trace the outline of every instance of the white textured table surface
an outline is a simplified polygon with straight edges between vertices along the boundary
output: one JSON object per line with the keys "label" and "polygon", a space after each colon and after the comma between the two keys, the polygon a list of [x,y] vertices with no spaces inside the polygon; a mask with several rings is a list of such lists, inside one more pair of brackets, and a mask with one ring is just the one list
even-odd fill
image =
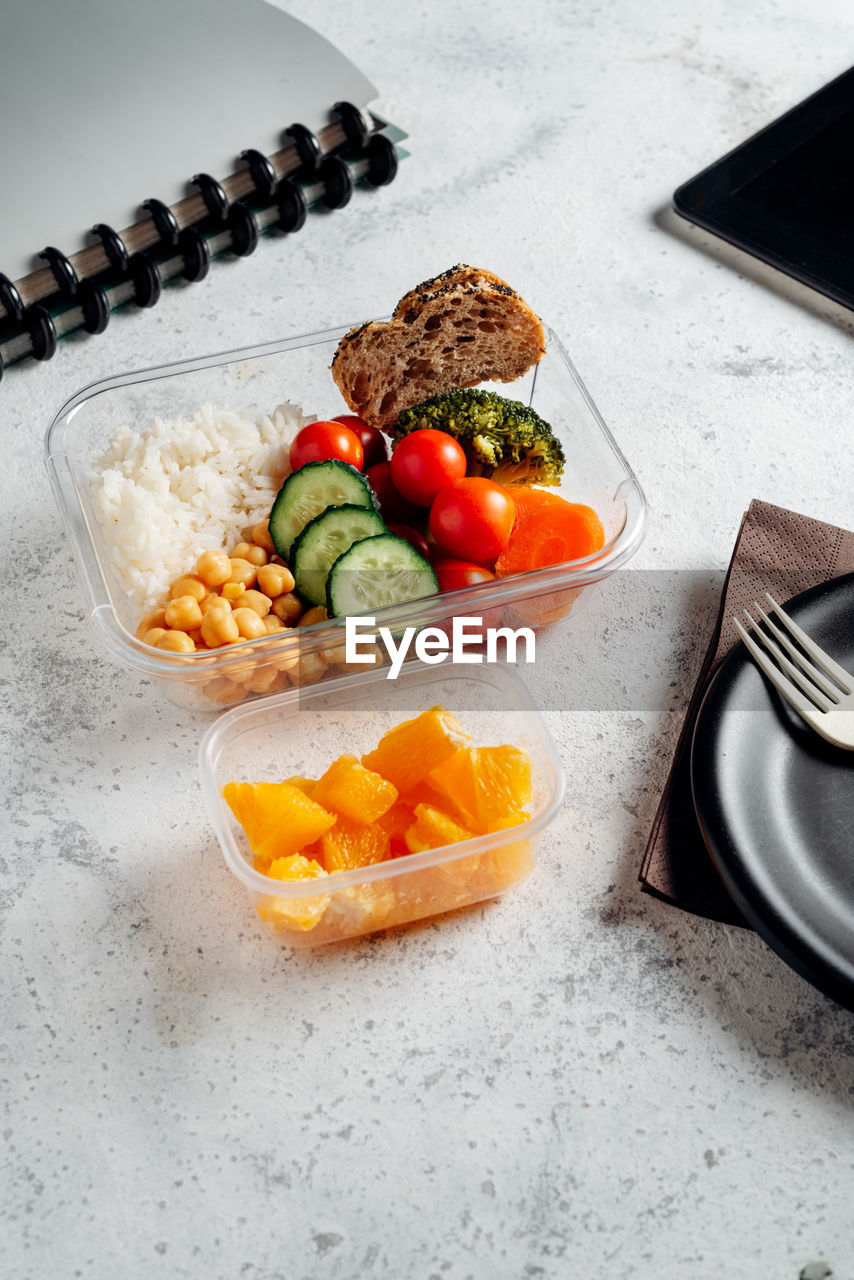
{"label": "white textured table surface", "polygon": [[195,759],[204,719],[177,712],[144,682],[106,660],[82,606],[41,460],[41,436],[54,411],[79,385],[106,374],[380,314],[411,284],[460,259],[489,267],[513,282],[560,333],[646,489],[652,528],[636,564],[647,569],[723,570],[743,511],[754,495],[836,523],[851,524],[851,330],[729,269],[663,230],[655,216],[680,182],[846,67],[854,44],[854,15],[845,0],[827,0],[810,18],[798,0],[736,4],[530,3],[322,6],[299,0],[291,9],[340,45],[381,87],[380,110],[410,130],[412,151],[395,184],[239,262],[215,266],[204,284],[168,291],[154,311],[117,314],[103,338],[67,340],[49,365],[13,368],[0,387],[5,583],[2,721],[5,783],[0,1044],[4,1104],[1,1272],[5,1277],[245,1277],[250,1280],[356,1277],[775,1277],[854,1277],[853,1018],[797,978],[753,935],[690,917],[639,894],[635,877],[700,653],[693,647],[712,595],[672,586],[663,623],[647,617],[650,670],[668,672],[679,697],[616,710],[571,710],[572,665],[557,637],[545,642],[532,680],[571,777],[567,807],[549,834],[537,876],[493,907],[314,955],[281,951],[256,927],[242,890],[225,869],[201,806]]}

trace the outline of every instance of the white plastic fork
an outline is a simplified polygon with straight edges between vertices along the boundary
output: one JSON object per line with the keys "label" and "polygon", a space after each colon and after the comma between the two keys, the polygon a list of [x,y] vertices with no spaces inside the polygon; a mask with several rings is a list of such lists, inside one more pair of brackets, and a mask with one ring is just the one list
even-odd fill
{"label": "white plastic fork", "polygon": [[764,632],[746,608],[744,614],[752,632],[752,636],[736,617],[731,620],[754,660],[781,695],[819,735],[842,749],[854,750],[854,677],[818,646],[766,591],[765,596],[785,630],[780,628],[755,600],[753,606],[765,628]]}

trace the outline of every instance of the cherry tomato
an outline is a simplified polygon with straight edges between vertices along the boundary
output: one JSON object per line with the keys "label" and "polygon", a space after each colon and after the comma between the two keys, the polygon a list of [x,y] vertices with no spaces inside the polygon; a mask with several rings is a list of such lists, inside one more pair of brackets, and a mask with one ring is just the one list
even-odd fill
{"label": "cherry tomato", "polygon": [[421,506],[430,506],[440,489],[464,477],[466,472],[466,455],[454,436],[439,430],[424,428],[415,431],[401,439],[393,451],[391,463],[393,482],[400,493],[411,502]]}
{"label": "cherry tomato", "polygon": [[319,421],[305,426],[298,432],[291,445],[289,458],[291,470],[295,471],[307,463],[335,459],[347,462],[361,471],[364,459],[363,447],[358,436],[346,426],[334,421]]}
{"label": "cherry tomato", "polygon": [[424,511],[403,498],[396,488],[392,479],[390,462],[386,461],[370,466],[365,474],[379,502],[382,515],[384,520],[412,526],[424,521]]}
{"label": "cherry tomato", "polygon": [[417,529],[405,524],[392,523],[387,525],[390,532],[410,543],[413,548],[429,562],[430,556],[430,549],[426,539]]}
{"label": "cherry tomato", "polygon": [[495,580],[495,575],[488,569],[468,561],[447,558],[435,561],[433,567],[437,577],[440,591],[445,592],[475,585],[482,582]]}
{"label": "cherry tomato", "polygon": [[366,423],[357,416],[349,414],[341,414],[331,420],[340,423],[354,432],[361,441],[364,454],[364,465],[366,469],[372,465],[388,460],[387,438],[377,428]]}
{"label": "cherry tomato", "polygon": [[515,518],[515,503],[505,488],[486,478],[472,477],[458,480],[440,491],[432,504],[429,520],[430,531],[436,542],[449,556],[486,564],[494,561],[508,542]]}

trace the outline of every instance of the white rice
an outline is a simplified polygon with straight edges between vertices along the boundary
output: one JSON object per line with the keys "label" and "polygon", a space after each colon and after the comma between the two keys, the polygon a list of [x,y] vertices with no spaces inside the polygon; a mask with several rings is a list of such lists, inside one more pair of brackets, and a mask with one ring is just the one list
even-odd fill
{"label": "white rice", "polygon": [[228,549],[247,527],[266,519],[288,470],[287,455],[291,439],[304,424],[317,420],[292,403],[284,403],[256,422],[231,411],[204,405],[190,419],[156,420],[143,432],[121,427],[106,449],[93,459],[92,503],[97,518],[104,531],[108,558],[131,607],[132,616],[139,618],[162,603],[173,580],[192,571],[201,550]]}

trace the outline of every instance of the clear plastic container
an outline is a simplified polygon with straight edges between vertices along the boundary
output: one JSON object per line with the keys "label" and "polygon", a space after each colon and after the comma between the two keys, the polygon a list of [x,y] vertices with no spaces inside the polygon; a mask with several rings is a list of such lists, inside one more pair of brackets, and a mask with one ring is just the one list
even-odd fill
{"label": "clear plastic container", "polygon": [[[226,863],[245,888],[259,917],[280,941],[294,947],[312,947],[433,916],[497,896],[525,878],[535,866],[539,833],[554,819],[562,803],[566,781],[556,749],[524,683],[504,664],[472,668],[407,666],[396,681],[386,681],[379,672],[320,683],[307,690],[293,689],[234,709],[219,717],[201,742],[200,763],[203,792]],[[512,745],[526,749],[531,757],[533,796],[528,821],[491,834],[311,881],[276,881],[254,870],[246,836],[223,798],[222,787],[229,781],[276,782],[293,775],[316,778],[344,751],[358,756],[374,748],[385,731],[437,704],[452,712],[473,738],[472,745]]]}
{"label": "clear plastic container", "polygon": [[[83,591],[98,631],[109,652],[129,668],[156,681],[173,702],[196,709],[217,710],[301,679],[306,683],[320,674],[341,678],[342,669],[322,656],[339,652],[344,640],[343,618],[195,654],[165,652],[146,645],[134,635],[141,618],[134,616],[125,587],[111,562],[111,531],[98,523],[91,499],[94,455],[106,447],[121,424],[142,431],[157,417],[191,416],[202,404],[234,409],[249,417],[261,417],[286,399],[323,418],[345,410],[328,368],[344,328],[142,371],[98,382],[76,394],[59,413],[45,435],[45,458],[54,494],[66,529]],[[568,615],[580,591],[624,566],[643,541],[647,505],[637,480],[605,425],[556,335],[547,329],[547,350],[540,363],[514,383],[494,385],[501,394],[528,403],[551,424],[565,448],[566,468],[560,495],[595,508],[606,531],[605,547],[597,555],[404,604],[376,613],[377,624],[395,630],[410,625],[447,627],[454,616],[482,617],[485,625],[544,626]]]}

